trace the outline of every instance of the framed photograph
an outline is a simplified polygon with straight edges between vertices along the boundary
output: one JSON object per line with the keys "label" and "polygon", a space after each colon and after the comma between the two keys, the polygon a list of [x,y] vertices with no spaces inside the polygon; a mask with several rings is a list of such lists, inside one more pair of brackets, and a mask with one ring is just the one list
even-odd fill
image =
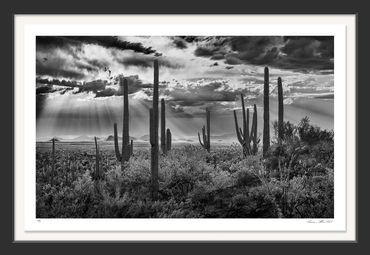
{"label": "framed photograph", "polygon": [[15,142],[14,205],[15,219],[14,232],[16,241],[285,241],[356,241],[356,15],[15,15]]}

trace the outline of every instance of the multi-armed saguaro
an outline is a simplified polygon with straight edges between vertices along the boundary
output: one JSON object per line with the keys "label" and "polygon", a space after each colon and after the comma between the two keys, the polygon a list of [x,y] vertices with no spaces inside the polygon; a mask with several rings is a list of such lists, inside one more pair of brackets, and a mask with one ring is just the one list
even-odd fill
{"label": "multi-armed saguaro", "polygon": [[206,126],[207,127],[203,126],[202,131],[203,142],[202,144],[201,138],[199,132],[198,133],[199,143],[200,141],[201,146],[209,152],[210,152],[210,112],[208,108],[206,108]]}
{"label": "multi-armed saguaro", "polygon": [[283,95],[282,82],[281,77],[278,77],[278,136],[280,143],[284,136],[284,129],[283,122],[284,110],[283,99]]}
{"label": "multi-armed saguaro", "polygon": [[166,131],[166,124],[165,107],[165,103],[164,99],[161,99],[161,147],[162,153],[166,155],[167,153],[171,148],[171,141],[172,141],[171,137],[171,133],[170,129],[167,129]]}
{"label": "multi-armed saguaro", "polygon": [[117,129],[117,125],[118,124],[114,123],[114,138],[115,150],[116,156],[118,161],[121,161],[122,169],[123,169],[124,162],[129,160],[130,156],[132,152],[133,143],[131,139],[131,143],[130,145],[129,128],[129,112],[128,91],[128,83],[127,79],[121,79],[120,82],[123,88],[123,100],[124,98],[123,105],[123,124],[122,145],[122,157],[119,150],[118,135]]}
{"label": "multi-armed saguaro", "polygon": [[266,155],[270,147],[270,140],[269,115],[269,71],[268,67],[265,67],[264,72],[264,113],[263,117],[264,121],[263,134],[263,156],[267,156]]}
{"label": "multi-armed saguaro", "polygon": [[[257,112],[255,103],[254,105],[254,111],[253,115],[251,131],[249,133],[249,110],[247,107],[247,114],[246,114],[244,102],[244,97],[242,93],[241,96],[242,107],[243,121],[243,129],[239,128],[236,112],[234,109],[234,116],[236,132],[238,140],[242,146],[243,148],[243,152],[244,156],[253,155],[257,153],[257,147],[258,143],[257,138]],[[253,147],[250,146],[253,141]]]}
{"label": "multi-armed saguaro", "polygon": [[150,133],[151,155],[151,171],[152,199],[155,200],[158,198],[159,183],[158,182],[158,153],[159,149],[158,140],[158,104],[159,96],[158,87],[159,79],[158,60],[154,60],[154,74],[153,97],[153,108],[150,109]]}

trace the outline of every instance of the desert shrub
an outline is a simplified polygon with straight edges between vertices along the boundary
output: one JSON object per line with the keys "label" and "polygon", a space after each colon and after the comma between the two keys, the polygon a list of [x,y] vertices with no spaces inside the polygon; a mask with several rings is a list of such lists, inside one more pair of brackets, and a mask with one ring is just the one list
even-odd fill
{"label": "desert shrub", "polygon": [[[167,156],[159,155],[159,200],[152,201],[150,193],[151,176],[150,165],[150,152],[147,148],[137,149],[122,171],[120,163],[116,161],[113,149],[101,151],[101,167],[103,174],[101,180],[93,180],[92,176],[95,166],[94,151],[81,149],[73,151],[58,149],[56,153],[57,160],[56,171],[51,175],[50,151],[43,152],[37,151],[36,158],[36,211],[37,217],[61,218],[86,217],[139,218],[203,218],[237,217],[248,218],[283,217],[332,217],[334,208],[333,203],[334,191],[333,170],[333,142],[327,134],[322,136],[326,139],[308,138],[320,136],[306,126],[302,129],[304,134],[314,133],[314,135],[308,135],[302,140],[298,131],[298,127],[287,123],[287,134],[282,143],[273,142],[269,156],[263,160],[260,154],[244,158],[239,143],[228,146],[213,146],[210,154],[200,146],[190,145],[173,148]],[[54,184],[50,183],[52,176]],[[316,173],[322,173],[319,177]]]}

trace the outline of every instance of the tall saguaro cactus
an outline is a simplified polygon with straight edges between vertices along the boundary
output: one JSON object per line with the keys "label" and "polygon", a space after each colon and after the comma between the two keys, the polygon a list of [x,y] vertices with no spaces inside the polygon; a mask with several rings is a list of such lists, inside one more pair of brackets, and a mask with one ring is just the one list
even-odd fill
{"label": "tall saguaro cactus", "polygon": [[[235,127],[238,140],[241,145],[242,145],[243,149],[243,155],[246,156],[253,154],[256,154],[257,150],[257,112],[255,104],[254,106],[254,110],[252,122],[252,126],[250,132],[249,131],[249,110],[247,107],[247,114],[246,114],[243,94],[241,94],[242,109],[243,119],[243,129],[239,127],[237,117],[236,111],[234,109],[234,115]],[[253,143],[253,149],[251,146],[252,141]]]}
{"label": "tall saguaro cactus", "polygon": [[122,144],[122,155],[121,155],[119,147],[118,136],[117,127],[117,123],[114,123],[114,142],[115,152],[117,160],[121,162],[121,166],[123,171],[124,162],[129,160],[130,157],[132,153],[131,152],[131,147],[129,133],[129,111],[128,90],[128,83],[127,79],[121,79],[120,82],[123,89],[123,123]]}
{"label": "tall saguaro cactus", "polygon": [[95,174],[94,176],[96,180],[100,179],[100,168],[99,163],[100,165],[99,160],[100,156],[99,153],[99,149],[97,141],[97,139],[98,138],[94,137],[95,144],[96,156],[96,161]]}
{"label": "tall saguaro cactus", "polygon": [[158,90],[159,76],[158,64],[158,60],[154,60],[154,75],[153,98],[153,108],[150,109],[150,132],[151,154],[151,169],[152,199],[155,200],[158,198],[159,183],[158,182],[158,153],[159,149],[158,140],[158,98],[159,94]]}
{"label": "tall saguaro cactus", "polygon": [[282,82],[281,77],[278,77],[278,137],[280,142],[283,139],[284,135],[283,119],[284,113],[283,97],[283,93]]}
{"label": "tall saguaro cactus", "polygon": [[123,79],[124,102],[123,121],[123,125],[122,144],[122,159],[124,159],[120,162],[123,164],[124,162],[122,161],[128,161],[130,157],[129,144],[129,111],[128,92],[128,83],[127,79]]}
{"label": "tall saguaro cactus", "polygon": [[269,120],[270,122],[269,115],[269,71],[268,67],[265,67],[264,72],[264,113],[263,117],[264,121],[263,134],[263,156],[267,156],[266,155],[270,147],[270,135]]}
{"label": "tall saguaro cactus", "polygon": [[199,143],[200,141],[201,146],[209,152],[210,152],[210,112],[208,108],[206,108],[206,126],[203,126],[202,130],[203,144],[201,140],[200,133],[198,132]]}

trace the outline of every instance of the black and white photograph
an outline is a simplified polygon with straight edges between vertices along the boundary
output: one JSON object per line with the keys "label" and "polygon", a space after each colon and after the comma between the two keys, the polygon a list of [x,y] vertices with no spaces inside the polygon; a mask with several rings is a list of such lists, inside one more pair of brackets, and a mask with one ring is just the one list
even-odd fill
{"label": "black and white photograph", "polygon": [[334,36],[111,36],[36,36],[36,218],[321,218],[334,219]]}

